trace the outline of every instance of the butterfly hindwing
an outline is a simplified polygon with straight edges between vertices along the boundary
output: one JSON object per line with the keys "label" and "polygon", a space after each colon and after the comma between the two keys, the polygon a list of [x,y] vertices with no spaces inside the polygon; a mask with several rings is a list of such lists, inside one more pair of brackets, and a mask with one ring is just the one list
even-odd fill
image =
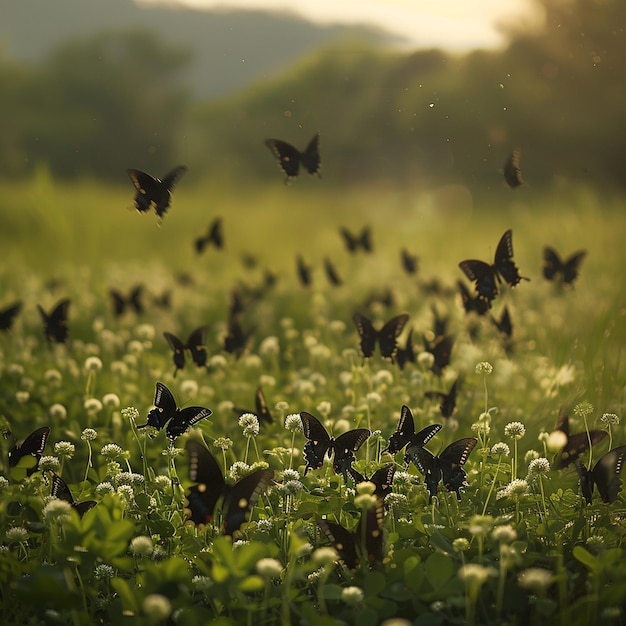
{"label": "butterfly hindwing", "polygon": [[224,534],[227,536],[231,536],[240,529],[241,525],[249,519],[252,510],[256,504],[261,494],[265,491],[272,481],[274,474],[273,470],[269,469],[260,469],[242,478],[229,488],[227,492],[222,510],[223,514]]}
{"label": "butterfly hindwing", "polygon": [[191,487],[187,498],[188,502],[187,511],[188,518],[196,525],[205,525],[212,521],[217,503],[225,494],[226,486],[222,473],[216,460],[206,447],[196,440],[189,439],[185,445],[189,460],[189,477],[191,481],[198,484]]}
{"label": "butterfly hindwing", "polygon": [[67,502],[78,512],[81,517],[89,510],[98,504],[95,500],[89,500],[78,502],[76,502],[68,486],[62,478],[56,474],[53,474],[51,495]]}

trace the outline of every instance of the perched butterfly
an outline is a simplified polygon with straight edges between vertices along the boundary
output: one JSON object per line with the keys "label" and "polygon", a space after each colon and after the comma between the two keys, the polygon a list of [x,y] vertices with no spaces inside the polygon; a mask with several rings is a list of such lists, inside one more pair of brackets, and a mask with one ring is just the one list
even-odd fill
{"label": "perched butterfly", "polygon": [[202,253],[208,245],[213,244],[218,249],[223,249],[223,237],[222,220],[219,216],[210,224],[206,235],[196,238],[194,242],[194,246],[198,254]]}
{"label": "perched butterfly", "polygon": [[432,354],[434,358],[431,369],[436,376],[441,376],[443,369],[449,365],[451,354],[454,344],[454,336],[450,335],[444,335],[446,336],[436,337],[431,343],[424,335],[424,350]]}
{"label": "perched butterfly", "polygon": [[[413,414],[408,406],[402,405],[399,422],[395,432],[390,436],[388,446],[382,451],[394,455],[408,445],[415,446],[424,446],[438,432],[442,429],[442,424],[430,424],[415,434],[415,428]],[[407,467],[409,462],[405,457]]]}
{"label": "perched butterfly", "polygon": [[514,149],[506,160],[504,167],[504,179],[507,185],[512,189],[516,188],[523,184],[524,184],[521,173],[520,162],[521,153],[519,149]]}
{"label": "perched butterfly", "polygon": [[465,438],[456,441],[447,446],[439,456],[434,455],[423,446],[411,446],[407,447],[406,455],[424,475],[427,489],[430,497],[429,503],[436,494],[439,482],[442,481],[447,490],[456,492],[457,500],[461,500],[460,489],[465,484],[466,474],[463,466],[477,442],[477,438]]}
{"label": "perched butterfly", "polygon": [[117,317],[121,316],[128,308],[132,309],[137,314],[142,314],[144,311],[144,307],[141,300],[144,290],[144,286],[140,284],[133,287],[130,291],[128,296],[126,297],[119,291],[113,288],[109,290],[112,302],[114,315]]}
{"label": "perched butterfly", "polygon": [[491,303],[498,293],[497,282],[503,281],[512,287],[518,284],[522,279],[529,280],[528,278],[520,276],[518,269],[514,263],[513,258],[512,230],[507,230],[502,236],[496,249],[494,264],[490,265],[483,261],[470,259],[460,262],[459,266],[469,279],[476,282],[476,289],[479,296]]}
{"label": "perched butterfly", "polygon": [[185,367],[185,350],[189,350],[193,361],[197,367],[202,367],[206,365],[207,356],[205,343],[207,327],[201,326],[193,331],[189,336],[185,344],[176,336],[168,332],[163,332],[163,334],[173,352],[173,359],[175,366],[174,377],[178,371]]}
{"label": "perched butterfly", "polygon": [[246,348],[254,330],[254,328],[245,332],[242,327],[238,315],[229,314],[227,333],[224,338],[223,343],[223,350],[230,354],[234,354],[238,359]]}
{"label": "perched butterfly", "polygon": [[21,310],[22,306],[22,302],[16,302],[2,310],[0,310],[0,331],[5,331],[11,329],[16,316],[18,315]]}
{"label": "perched butterfly", "polygon": [[577,277],[580,265],[587,253],[585,249],[576,252],[571,255],[564,262],[553,248],[546,246],[543,251],[543,275],[548,280],[554,280],[558,275],[563,284],[570,286]]}
{"label": "perched butterfly", "polygon": [[336,269],[333,263],[328,258],[324,258],[324,267],[327,279],[331,285],[336,286],[340,286],[343,282]]}
{"label": "perched butterfly", "polygon": [[410,275],[417,273],[418,267],[418,256],[410,254],[406,248],[401,248],[401,258],[402,266],[406,273]]}
{"label": "perched butterfly", "polygon": [[127,173],[136,189],[137,192],[134,201],[134,205],[137,211],[142,213],[154,208],[157,216],[162,217],[167,211],[170,205],[172,190],[180,178],[188,169],[184,166],[178,166],[166,175],[163,179],[155,178],[148,174],[139,170],[133,169],[128,169]]}
{"label": "perched butterfly", "polygon": [[49,314],[38,304],[38,309],[42,318],[44,327],[44,333],[48,342],[65,343],[68,335],[67,319],[70,302],[70,299],[63,299],[55,306]]}
{"label": "perched butterfly", "polygon": [[348,570],[355,571],[362,562],[370,567],[374,564],[382,561],[383,553],[383,508],[381,502],[363,512],[354,532],[352,532],[339,524],[320,517],[316,518],[318,524],[336,550],[339,555],[340,559]]}
{"label": "perched butterfly", "polygon": [[570,435],[569,430],[569,417],[565,414],[561,412],[558,416],[554,431],[562,431],[567,437],[566,444],[557,456],[554,465],[555,469],[563,468],[577,460],[580,454],[589,449],[590,445],[595,445],[607,436],[607,432],[603,430],[592,430]]}
{"label": "perched butterfly", "polygon": [[240,479],[233,485],[227,484],[216,460],[207,448],[198,441],[191,439],[186,442],[185,446],[189,459],[189,476],[191,481],[198,484],[191,487],[188,494],[186,512],[190,520],[196,525],[206,525],[213,520],[218,502],[222,499],[221,512],[224,535],[231,536],[239,530],[242,524],[247,521],[260,496],[269,486],[275,473],[270,469],[260,469]]}
{"label": "perched butterfly", "polygon": [[278,164],[280,168],[286,175],[286,183],[297,177],[301,166],[310,174],[320,176],[320,167],[319,142],[320,134],[318,131],[313,137],[303,152],[299,152],[296,148],[284,141],[277,139],[269,139],[265,140],[265,144],[272,152],[278,160]]}
{"label": "perched butterfly", "polygon": [[42,427],[37,429],[27,436],[20,445],[15,439],[11,448],[8,453],[9,467],[23,466],[26,467],[26,474],[30,475],[37,470],[38,463],[45,448],[50,431],[50,427]]}
{"label": "perched butterfly", "polygon": [[76,510],[81,517],[89,510],[98,504],[95,500],[87,500],[79,502],[75,501],[68,486],[62,478],[56,474],[53,474],[51,496],[66,501]]}
{"label": "perched butterfly", "polygon": [[397,349],[397,340],[409,318],[409,314],[402,314],[393,318],[384,324],[380,330],[376,330],[369,319],[357,311],[353,316],[353,320],[360,338],[360,346],[364,358],[369,358],[373,356],[377,341],[379,344],[381,356],[393,360]]}
{"label": "perched butterfly", "polygon": [[478,296],[472,296],[464,283],[459,280],[457,284],[461,297],[463,306],[466,313],[474,312],[481,316],[486,314],[490,307],[490,301]]}
{"label": "perched butterfly", "polygon": [[590,471],[577,457],[575,463],[579,476],[579,482],[583,496],[587,504],[592,504],[593,488],[595,484],[604,503],[611,503],[618,499],[622,486],[622,482],[620,478],[620,474],[626,457],[626,446],[621,446],[610,451],[603,455]]}
{"label": "perched butterfly", "polygon": [[251,413],[257,416],[260,422],[266,422],[270,425],[273,421],[273,418],[269,410],[262,388],[258,386],[255,397],[255,403],[256,409],[252,411],[236,407],[233,407],[233,411],[240,416],[247,413]]}
{"label": "perched butterfly", "polygon": [[412,338],[413,331],[412,327],[407,334],[406,342],[404,347],[397,347],[395,359],[400,369],[404,369],[404,366],[409,362],[415,362],[415,355]]}
{"label": "perched butterfly", "polygon": [[371,229],[367,226],[362,229],[361,233],[354,235],[344,227],[341,227],[339,231],[344,241],[347,251],[354,254],[356,252],[360,249],[367,253],[371,253],[373,249],[371,238]]}
{"label": "perched butterfly", "polygon": [[311,271],[311,266],[307,265],[304,261],[301,255],[298,255],[296,259],[296,264],[297,274],[300,282],[302,286],[310,286],[312,282]]}
{"label": "perched butterfly", "polygon": [[395,464],[389,464],[377,470],[368,478],[361,474],[352,467],[348,468],[347,472],[350,476],[356,485],[365,482],[370,482],[375,485],[375,489],[373,493],[376,497],[383,501],[387,494],[392,493],[392,484],[395,473]]}
{"label": "perched butterfly", "polygon": [[426,398],[436,400],[440,400],[440,412],[443,417],[448,418],[452,416],[456,408],[456,399],[458,383],[458,378],[453,384],[447,394],[443,392],[433,391],[424,392]]}
{"label": "perched butterfly", "polygon": [[336,438],[330,436],[321,422],[312,414],[302,411],[300,415],[304,434],[308,440],[304,447],[303,453],[306,463],[304,474],[310,469],[320,469],[323,464],[324,458],[332,452],[334,453],[333,466],[335,473],[341,473],[345,475],[355,458],[354,454],[370,436],[370,430],[363,428],[354,429],[343,433]]}
{"label": "perched butterfly", "polygon": [[209,408],[194,406],[179,409],[170,390],[162,382],[157,382],[154,402],[155,408],[149,411],[147,418],[147,423],[137,427],[140,428],[151,426],[159,430],[166,426],[166,435],[172,441],[179,436],[183,434],[192,426],[213,413]]}

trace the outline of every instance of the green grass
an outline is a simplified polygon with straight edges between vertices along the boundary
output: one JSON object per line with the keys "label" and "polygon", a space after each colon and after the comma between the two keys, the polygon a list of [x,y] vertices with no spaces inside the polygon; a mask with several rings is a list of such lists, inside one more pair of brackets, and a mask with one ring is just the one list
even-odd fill
{"label": "green grass", "polygon": [[[58,469],[77,499],[97,499],[97,507],[60,525],[43,514],[50,491],[50,472],[37,472],[29,479],[7,468],[8,441],[2,440],[5,483],[0,502],[0,614],[2,623],[166,623],[166,612],[175,623],[251,623],[376,624],[394,615],[418,624],[619,624],[626,591],[623,547],[625,498],[586,507],[578,494],[575,470],[552,470],[520,497],[495,498],[515,476],[526,478],[529,450],[553,460],[539,436],[552,430],[559,410],[569,411],[574,433],[584,428],[573,407],[590,402],[589,428],[600,428],[603,413],[624,413],[625,267],[623,200],[576,187],[539,195],[530,186],[518,190],[494,189],[473,201],[468,189],[455,185],[433,191],[388,188],[382,184],[340,190],[312,178],[254,188],[232,180],[195,187],[181,183],[163,223],[133,210],[131,183],[110,189],[92,182],[68,185],[52,181],[43,168],[31,181],[0,186],[2,270],[0,307],[20,298],[25,304],[12,332],[0,334],[1,417],[20,441],[38,426],[51,426],[46,455],[61,441],[73,442],[77,451]],[[304,436],[284,430],[283,417],[305,410],[321,417],[320,403],[330,402],[330,425],[344,418],[349,428],[369,424],[382,435],[359,449],[357,467],[368,474],[391,458],[377,456],[396,426],[402,403],[412,407],[418,429],[441,418],[436,403],[423,398],[427,389],[447,390],[458,374],[463,379],[456,416],[427,446],[435,453],[456,438],[473,436],[480,414],[491,407],[491,423],[466,465],[469,480],[460,503],[444,489],[430,506],[421,473],[414,467],[393,486],[400,496],[384,517],[384,561],[351,574],[313,552],[329,542],[314,522],[316,513],[353,528],[359,515],[359,500],[329,466],[302,476]],[[135,425],[144,423],[159,379],[171,388],[179,403],[209,406],[214,413],[184,437],[203,437],[220,460],[211,440],[228,436],[233,442],[224,461],[264,462],[274,469],[277,484],[259,501],[243,536],[250,543],[233,548],[216,526],[203,530],[184,524],[184,494],[190,485],[185,454],[168,459],[164,434],[151,439]],[[359,308],[379,323],[401,312],[409,312],[417,351],[432,324],[431,304],[450,316],[449,326],[456,338],[451,364],[440,380],[418,363],[401,370],[376,356],[363,365],[351,316]],[[463,258],[490,259],[505,229],[513,228],[516,264],[531,281],[501,292],[492,311],[498,317],[505,302],[511,309],[515,348],[508,359],[496,329],[485,319],[473,339],[455,289]],[[259,285],[264,267],[279,274],[277,286],[243,314],[242,325],[255,330],[249,352],[238,360],[220,350],[231,290],[238,282]],[[209,371],[188,367],[176,377],[163,330],[186,336],[200,324],[208,324]],[[589,251],[574,289],[560,290],[541,277],[542,248],[547,243],[566,256],[583,247]],[[124,292],[138,282],[155,295],[172,288],[172,310],[150,305],[143,316],[112,317],[108,291],[113,286]],[[254,391],[261,383],[276,421],[251,442],[244,438],[230,405],[254,408]],[[46,346],[36,305],[48,308],[65,296],[71,298],[69,346]],[[373,228],[375,253],[348,256],[337,233],[339,225],[357,231],[367,223]],[[225,249],[197,256],[191,243],[217,215],[224,217]],[[115,483],[120,468],[142,474],[131,503],[116,493],[103,496],[101,482]],[[515,448],[504,427],[515,420],[527,427],[515,456],[497,458],[487,451],[500,440]],[[314,265],[314,287],[307,289],[297,284],[295,254]],[[406,276],[399,263],[401,246],[420,257],[418,278]],[[333,259],[346,284],[331,289],[322,272],[324,256]],[[395,302],[390,309],[363,306],[368,295],[391,288]],[[120,402],[90,415],[83,403],[115,393]],[[302,490],[290,493],[280,485],[289,466],[299,470]],[[523,587],[535,566],[550,572],[549,586]],[[260,558],[278,559],[280,569],[267,579],[255,568]],[[110,442],[126,451],[115,467],[99,453]],[[265,354],[259,346],[269,335],[279,338],[279,355]],[[436,278],[453,292],[431,295],[422,285]],[[91,354],[101,358],[104,367],[89,376],[83,364]],[[132,539],[149,536],[156,551],[144,555]],[[260,267],[250,271],[240,263],[242,254],[256,255]],[[474,371],[479,361],[490,361],[495,371],[485,378]],[[623,424],[613,427],[613,447],[626,443]],[[80,436],[85,427],[95,428],[98,437],[88,445]],[[130,405],[140,412],[135,422],[119,412]],[[54,418],[49,408],[60,402],[68,415]],[[594,461],[608,449],[608,438],[594,449]],[[175,279],[183,271],[195,282],[183,287]],[[366,594],[362,601],[345,587],[359,587]]]}

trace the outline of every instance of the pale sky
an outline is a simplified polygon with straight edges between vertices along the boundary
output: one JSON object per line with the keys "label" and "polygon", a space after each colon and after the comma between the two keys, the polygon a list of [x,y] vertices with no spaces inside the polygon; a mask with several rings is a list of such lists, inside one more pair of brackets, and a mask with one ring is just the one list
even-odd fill
{"label": "pale sky", "polygon": [[503,44],[502,36],[497,27],[499,23],[527,24],[531,27],[541,24],[541,16],[533,0],[138,0],[148,3],[161,2],[171,4],[179,3],[195,7],[236,9],[241,8],[261,10],[282,10],[298,14],[312,21],[328,24],[362,24],[378,26],[409,40],[409,47],[440,47],[452,50],[463,51],[474,48],[492,48]]}

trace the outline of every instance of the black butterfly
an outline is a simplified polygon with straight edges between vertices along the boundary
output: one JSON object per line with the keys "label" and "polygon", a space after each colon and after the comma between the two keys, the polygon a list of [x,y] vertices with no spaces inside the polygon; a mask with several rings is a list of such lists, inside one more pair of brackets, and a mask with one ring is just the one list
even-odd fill
{"label": "black butterfly", "polygon": [[252,411],[236,407],[233,407],[233,411],[240,416],[246,413],[251,413],[257,416],[260,422],[266,422],[270,425],[273,421],[273,418],[269,410],[262,388],[258,386],[255,397],[255,411]]}
{"label": "black butterfly", "polygon": [[364,358],[369,358],[373,356],[377,340],[379,344],[381,356],[385,358],[393,359],[397,350],[397,338],[401,333],[409,318],[409,314],[402,314],[393,318],[384,324],[380,330],[376,330],[373,326],[370,320],[358,312],[353,314],[353,320],[360,338],[360,346]]}
{"label": "black butterfly", "polygon": [[590,471],[577,457],[575,462],[579,477],[579,482],[583,496],[587,504],[592,504],[593,488],[595,484],[604,503],[611,503],[617,500],[621,490],[622,482],[619,476],[623,467],[624,461],[626,457],[626,446],[621,446],[610,451],[603,455]]}
{"label": "black butterfly", "polygon": [[431,305],[431,310],[433,314],[434,320],[434,332],[435,337],[443,337],[446,333],[447,325],[449,320],[448,316],[444,317],[441,317],[435,305]]}
{"label": "black butterfly", "polygon": [[436,337],[431,343],[424,335],[424,350],[432,354],[434,359],[431,369],[436,376],[441,376],[443,369],[449,365],[451,354],[454,344],[454,335],[446,335],[441,337]]}
{"label": "black butterfly", "polygon": [[63,299],[55,306],[48,315],[39,304],[38,309],[42,318],[44,327],[44,334],[49,342],[65,343],[68,335],[67,319],[70,302],[70,299]]}
{"label": "black butterfly", "polygon": [[406,455],[425,476],[425,483],[430,497],[429,503],[436,494],[439,482],[442,481],[447,490],[456,492],[457,500],[461,501],[460,489],[465,483],[466,473],[463,467],[470,453],[477,443],[477,438],[465,438],[456,441],[447,446],[439,456],[434,455],[423,446],[411,446],[407,447]]}
{"label": "black butterfly", "polygon": [[509,340],[512,336],[513,330],[512,323],[509,311],[506,305],[503,310],[501,315],[500,320],[496,320],[493,316],[491,319],[494,324],[501,333]]}
{"label": "black butterfly", "polygon": [[223,343],[223,350],[230,354],[234,354],[238,359],[247,347],[250,338],[254,332],[254,328],[245,332],[242,327],[238,315],[229,314],[227,333],[224,338]]}
{"label": "black butterfly", "polygon": [[344,227],[340,227],[340,233],[344,241],[345,246],[348,252],[353,253],[357,252],[360,248],[367,253],[371,253],[373,249],[371,238],[371,229],[367,226],[362,229],[361,234],[355,235],[353,234]]}
{"label": "black butterfly", "polygon": [[340,286],[343,282],[336,269],[333,263],[328,258],[324,258],[324,267],[327,279],[331,285],[336,286]]}
{"label": "black butterfly", "polygon": [[170,390],[162,382],[157,382],[154,402],[155,408],[149,411],[147,418],[147,423],[136,427],[141,428],[151,426],[159,430],[166,426],[166,435],[172,441],[179,436],[183,434],[192,426],[213,413],[209,408],[194,406],[179,409]]}
{"label": "black butterfly", "polygon": [[265,140],[265,144],[272,152],[278,160],[278,164],[280,168],[286,175],[286,183],[297,177],[301,165],[310,174],[320,176],[320,167],[319,142],[320,134],[318,131],[313,137],[303,152],[300,152],[290,144],[284,141],[277,139],[269,139]]}
{"label": "black butterfly", "polygon": [[68,486],[62,478],[56,474],[53,474],[51,495],[56,498],[66,501],[76,510],[81,517],[89,510],[98,504],[95,500],[89,500],[78,502],[75,501]]}
{"label": "black butterfly", "polygon": [[[430,424],[415,434],[415,428],[413,414],[408,406],[403,405],[401,409],[401,415],[395,432],[390,436],[388,446],[382,451],[394,455],[408,445],[415,446],[424,446],[438,432],[442,429],[442,424]],[[409,462],[405,457],[405,462],[408,467]]]}
{"label": "black butterfly", "polygon": [[223,248],[223,239],[222,220],[219,216],[210,224],[206,235],[196,238],[194,242],[194,246],[198,254],[202,253],[208,245],[213,244],[216,248],[221,249]]}
{"label": "black butterfly", "polygon": [[0,310],[0,331],[5,331],[11,329],[16,316],[18,315],[22,307],[22,302],[16,302],[2,310]]}
{"label": "black butterfly", "polygon": [[466,313],[476,312],[480,316],[486,314],[490,307],[490,303],[489,300],[484,299],[480,296],[472,296],[464,283],[459,280],[457,284],[461,297],[463,306]]}
{"label": "black butterfly", "polygon": [[320,517],[316,518],[318,524],[336,550],[341,560],[349,571],[355,571],[361,563],[365,564],[369,567],[382,561],[383,553],[383,507],[380,503],[363,512],[354,533],[339,524]]}
{"label": "black butterfly", "polygon": [[577,460],[580,454],[589,449],[590,445],[595,445],[607,436],[607,432],[603,430],[592,430],[570,435],[569,430],[569,417],[565,414],[561,412],[558,416],[554,431],[562,431],[567,436],[567,441],[564,447],[557,455],[554,465],[555,469],[563,468]]}
{"label": "black butterfly", "polygon": [[336,438],[331,437],[321,422],[315,416],[303,410],[300,415],[305,436],[308,440],[304,447],[303,452],[306,463],[304,474],[310,469],[320,469],[326,456],[330,456],[331,450],[334,454],[333,467],[336,474],[345,474],[355,459],[355,453],[370,436],[370,431],[365,428],[354,429],[343,433]]}
{"label": "black butterfly", "polygon": [[404,366],[409,362],[415,362],[415,355],[412,338],[413,331],[412,327],[407,334],[406,342],[404,348],[397,347],[395,359],[400,369],[404,369]]}
{"label": "black butterfly", "polygon": [[554,280],[558,274],[563,284],[567,285],[571,285],[578,275],[580,265],[587,253],[586,250],[581,250],[574,253],[567,258],[564,262],[553,248],[546,246],[543,251],[543,275],[548,280]]}
{"label": "black butterfly", "polygon": [[440,412],[443,417],[448,418],[452,416],[456,408],[456,399],[458,383],[458,378],[453,384],[447,394],[443,392],[433,391],[428,391],[424,393],[426,398],[440,400]]}
{"label": "black butterfly", "polygon": [[401,253],[401,260],[403,269],[405,270],[407,274],[412,275],[416,273],[418,269],[418,256],[410,254],[406,248],[402,248]]}
{"label": "black butterfly", "polygon": [[128,169],[127,173],[131,180],[137,191],[134,201],[134,205],[137,211],[142,213],[154,208],[157,216],[162,217],[167,211],[170,205],[172,190],[180,178],[188,169],[184,166],[178,166],[166,175],[163,179],[155,178],[148,174],[139,170],[133,169]]}
{"label": "black butterfly", "polygon": [[524,183],[521,173],[520,166],[520,161],[521,153],[519,149],[514,149],[506,160],[504,167],[504,178],[507,185],[513,189],[518,187]]}
{"label": "black butterfly", "polygon": [[171,309],[171,298],[172,294],[170,290],[166,289],[159,295],[153,294],[152,297],[153,304],[157,306],[164,309]]}
{"label": "black butterfly", "polygon": [[33,459],[28,459],[28,465],[26,473],[29,476],[37,470],[38,463],[45,448],[50,431],[50,427],[42,427],[37,429],[27,436],[20,445],[15,439],[11,448],[8,453],[9,467],[15,467],[23,459],[30,456]]}
{"label": "black butterfly", "polygon": [[520,276],[518,269],[514,263],[513,258],[512,230],[508,229],[502,236],[496,249],[494,264],[490,265],[483,261],[470,259],[460,262],[459,266],[469,279],[476,282],[476,289],[479,296],[491,303],[498,293],[497,282],[503,281],[512,287],[518,284],[522,279],[529,280],[528,278]]}
{"label": "black butterfly", "polygon": [[207,356],[205,342],[206,344],[206,336],[207,326],[201,326],[193,331],[189,336],[185,344],[176,336],[168,332],[163,332],[163,334],[173,352],[173,359],[175,366],[174,376],[176,376],[177,371],[185,367],[185,350],[189,350],[193,361],[197,367],[202,367],[206,365]]}
{"label": "black butterfly", "polygon": [[392,493],[392,484],[395,471],[395,464],[389,464],[377,470],[368,478],[361,474],[352,467],[348,468],[347,472],[355,483],[355,486],[364,482],[372,482],[375,486],[374,495],[382,502],[388,493]]}
{"label": "black butterfly", "polygon": [[144,290],[143,285],[139,284],[131,289],[128,296],[126,297],[119,291],[113,288],[109,290],[113,306],[113,312],[115,317],[119,317],[126,311],[128,307],[135,311],[135,313],[140,314],[144,313],[144,307],[141,300]]}
{"label": "black butterfly", "polygon": [[302,286],[310,286],[312,282],[311,271],[311,266],[307,265],[304,261],[301,255],[298,255],[296,260],[297,268],[297,274],[299,279]]}
{"label": "black butterfly", "polygon": [[189,458],[189,476],[191,481],[198,483],[190,488],[187,498],[186,514],[195,525],[206,525],[213,520],[218,501],[222,500],[221,511],[224,535],[231,536],[239,530],[242,524],[247,521],[262,492],[266,490],[272,481],[274,473],[272,469],[260,469],[242,478],[233,485],[227,484],[216,460],[207,448],[197,441],[190,439],[184,444]]}

